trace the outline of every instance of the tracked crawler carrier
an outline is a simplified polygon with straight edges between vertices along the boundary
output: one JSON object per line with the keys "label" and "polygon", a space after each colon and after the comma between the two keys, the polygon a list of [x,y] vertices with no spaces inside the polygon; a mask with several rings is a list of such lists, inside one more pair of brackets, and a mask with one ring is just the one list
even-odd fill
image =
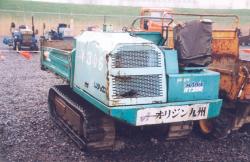
{"label": "tracked crawler carrier", "polygon": [[218,97],[220,74],[209,70],[205,68],[179,68],[176,50],[159,47],[152,42],[130,33],[115,33],[93,32],[86,31],[72,41],[68,40],[42,41],[41,48],[41,68],[52,72],[62,77],[68,84],[64,85],[55,86],[50,89],[48,100],[50,113],[52,118],[80,147],[92,150],[112,149],[114,145],[116,133],[115,122],[119,121],[136,127],[160,125],[167,126],[166,133],[166,138],[178,138],[183,137],[189,134],[193,127],[193,121],[204,119],[213,118],[219,115],[222,102]]}

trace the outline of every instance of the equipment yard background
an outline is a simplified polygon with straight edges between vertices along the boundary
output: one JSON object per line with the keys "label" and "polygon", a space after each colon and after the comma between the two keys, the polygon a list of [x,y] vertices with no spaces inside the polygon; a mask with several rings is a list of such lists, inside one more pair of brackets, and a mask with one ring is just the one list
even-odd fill
{"label": "equipment yard background", "polygon": [[[42,35],[42,24],[46,21],[46,29],[56,27],[58,23],[74,21],[74,35],[79,34],[79,32],[89,26],[95,25],[102,26],[106,14],[106,24],[111,24],[118,30],[125,26],[129,26],[133,17],[138,16],[141,8],[135,7],[95,6],[89,5],[63,4],[19,1],[0,0],[0,96],[0,162],[17,161],[23,162],[34,161],[73,161],[138,161],[222,161],[249,161],[250,157],[250,126],[245,126],[238,132],[233,132],[228,138],[221,140],[210,140],[202,138],[198,132],[193,131],[188,138],[181,140],[165,141],[161,136],[155,136],[148,132],[146,135],[140,132],[133,133],[134,136],[123,134],[119,137],[116,149],[113,151],[109,151],[89,153],[81,151],[69,137],[53,123],[49,116],[47,101],[48,90],[51,86],[64,83],[61,79],[40,69],[40,58],[39,53],[33,53],[31,59],[27,60],[9,47],[2,44],[3,35],[10,35],[9,27],[11,22],[16,22],[17,25],[22,24],[31,24],[31,17],[33,14],[35,21],[35,28],[39,30],[39,35]],[[175,9],[175,11],[202,13],[213,13],[236,14],[240,16],[240,26],[246,34],[250,26],[250,10],[212,10],[190,9]]]}

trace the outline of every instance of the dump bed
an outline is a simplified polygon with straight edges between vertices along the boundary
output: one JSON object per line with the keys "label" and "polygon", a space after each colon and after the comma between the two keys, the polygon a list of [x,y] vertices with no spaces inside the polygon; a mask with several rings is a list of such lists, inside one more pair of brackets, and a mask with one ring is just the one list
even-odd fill
{"label": "dump bed", "polygon": [[218,30],[213,32],[212,50],[213,56],[213,63],[210,68],[221,73],[221,80],[220,87],[222,95],[227,98],[235,101],[239,99],[242,100],[250,100],[250,78],[249,74],[250,68],[250,59],[246,57],[244,53],[240,54],[239,45],[238,33],[237,29],[233,30]]}
{"label": "dump bed", "polygon": [[64,79],[65,80],[69,82],[71,77],[71,61],[72,53],[74,52],[73,47],[73,39],[68,39],[70,40],[42,40],[41,43],[41,68],[44,70],[48,70],[58,75]]}

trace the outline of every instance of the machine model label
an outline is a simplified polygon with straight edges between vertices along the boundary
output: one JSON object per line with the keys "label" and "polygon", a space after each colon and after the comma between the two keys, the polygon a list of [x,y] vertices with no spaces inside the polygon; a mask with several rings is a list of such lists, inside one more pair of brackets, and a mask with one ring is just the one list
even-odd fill
{"label": "machine model label", "polygon": [[106,87],[96,82],[94,82],[94,88],[98,90],[103,93],[106,93]]}
{"label": "machine model label", "polygon": [[192,83],[188,82],[190,83],[185,83],[184,86],[184,93],[200,92],[203,92],[204,87],[203,86],[203,82],[199,81],[200,82],[190,82]]}
{"label": "machine model label", "polygon": [[160,108],[150,108],[142,109],[137,111],[136,125],[146,125],[153,124],[168,123],[184,121],[196,120],[207,119],[208,113],[209,104],[196,104],[192,105],[176,106],[171,106]]}

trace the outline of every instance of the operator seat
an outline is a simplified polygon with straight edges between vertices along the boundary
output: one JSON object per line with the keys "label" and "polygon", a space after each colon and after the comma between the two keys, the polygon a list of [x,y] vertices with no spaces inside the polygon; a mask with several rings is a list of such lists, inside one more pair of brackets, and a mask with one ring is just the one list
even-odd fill
{"label": "operator seat", "polygon": [[203,67],[207,66],[212,62],[211,53],[212,29],[212,24],[211,20],[192,20],[194,21],[189,21],[181,25],[179,23],[176,27],[175,25],[173,32],[174,32],[174,47],[177,51],[178,55],[178,58],[180,66],[189,67]]}

